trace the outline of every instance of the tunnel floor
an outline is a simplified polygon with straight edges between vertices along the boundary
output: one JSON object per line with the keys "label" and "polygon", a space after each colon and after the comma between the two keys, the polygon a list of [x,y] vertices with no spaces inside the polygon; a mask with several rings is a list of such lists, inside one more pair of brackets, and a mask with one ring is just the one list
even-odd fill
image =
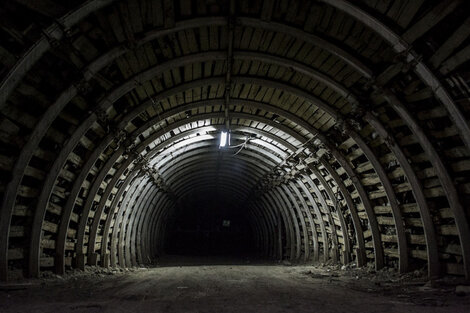
{"label": "tunnel floor", "polygon": [[[87,268],[85,272],[71,272],[63,278],[51,277],[0,286],[0,312],[177,312],[357,312],[467,312],[470,304],[470,296],[458,296],[455,292],[455,287],[442,283],[432,287],[420,278],[403,278],[387,272],[371,274],[363,270],[342,270],[337,267],[287,266],[283,264],[258,263],[248,260],[235,260],[233,264],[213,265],[202,265],[203,261],[192,258],[180,261],[181,265],[171,265],[172,257],[153,268],[137,268],[124,270],[112,269]],[[228,261],[221,258],[217,262],[223,263]]]}

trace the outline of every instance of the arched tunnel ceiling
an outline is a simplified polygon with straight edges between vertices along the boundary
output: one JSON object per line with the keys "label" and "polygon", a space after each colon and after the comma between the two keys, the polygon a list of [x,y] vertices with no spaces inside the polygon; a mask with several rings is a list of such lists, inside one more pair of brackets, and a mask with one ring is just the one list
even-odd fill
{"label": "arched tunnel ceiling", "polygon": [[[203,197],[221,199],[248,217],[259,251],[267,257],[304,261],[356,262],[359,267],[373,261],[376,268],[397,267],[402,273],[426,264],[431,277],[447,274],[470,275],[470,230],[469,226],[470,182],[470,140],[468,90],[468,15],[464,1],[356,1],[332,0],[170,1],[75,1],[50,7],[46,1],[29,2],[9,0],[1,10],[0,129],[1,151],[0,279],[18,275],[35,276],[50,269],[62,274],[68,266],[82,268],[87,264],[130,266],[151,261],[163,250],[167,222],[177,206]],[[231,131],[230,147],[219,147],[221,131]]]}

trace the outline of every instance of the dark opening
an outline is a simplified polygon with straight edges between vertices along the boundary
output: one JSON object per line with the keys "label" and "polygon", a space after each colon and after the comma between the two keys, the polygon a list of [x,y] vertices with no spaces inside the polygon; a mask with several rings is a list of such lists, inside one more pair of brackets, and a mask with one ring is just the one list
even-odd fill
{"label": "dark opening", "polygon": [[248,221],[241,210],[230,203],[218,197],[214,199],[208,199],[201,195],[192,197],[183,201],[179,201],[178,205],[168,225],[165,247],[165,253],[171,255],[177,255],[207,257],[225,257],[237,259],[250,257],[254,255],[252,231]]}

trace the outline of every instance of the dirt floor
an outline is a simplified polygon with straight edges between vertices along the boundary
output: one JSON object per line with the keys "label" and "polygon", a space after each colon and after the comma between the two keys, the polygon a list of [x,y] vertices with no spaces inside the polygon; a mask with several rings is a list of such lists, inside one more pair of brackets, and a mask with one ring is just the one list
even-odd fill
{"label": "dirt floor", "polygon": [[84,272],[71,272],[64,279],[53,275],[40,279],[0,285],[0,312],[166,312],[317,312],[321,313],[336,312],[466,312],[470,312],[470,295],[463,293],[457,294],[453,278],[429,283],[417,272],[401,276],[391,271],[374,272],[335,266],[292,266],[288,263],[280,264],[253,264],[246,260],[235,262],[211,262],[219,265],[205,265],[201,262],[191,260],[175,265],[174,260],[155,267],[123,270],[90,267]]}

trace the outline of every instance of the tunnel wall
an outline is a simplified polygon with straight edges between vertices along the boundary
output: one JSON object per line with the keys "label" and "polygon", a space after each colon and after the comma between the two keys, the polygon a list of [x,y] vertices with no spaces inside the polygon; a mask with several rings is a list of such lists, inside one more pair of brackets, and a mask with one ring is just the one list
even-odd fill
{"label": "tunnel wall", "polygon": [[[161,253],[167,220],[176,200],[192,190],[208,191],[217,186],[222,194],[247,210],[259,251],[268,257],[306,262],[356,262],[359,267],[372,261],[377,269],[388,265],[404,272],[426,265],[430,277],[451,274],[470,276],[469,180],[468,65],[468,21],[463,0],[437,3],[413,1],[373,3],[335,0],[315,1],[239,1],[231,12],[229,2],[153,1],[88,1],[69,7],[59,3],[54,11],[40,1],[34,6],[11,1],[2,9],[2,81],[0,86],[1,152],[0,279],[39,275],[41,271],[53,270],[60,274],[70,267],[83,268],[86,264],[129,266],[149,262]],[[218,133],[226,128],[228,120],[234,137],[243,149],[231,159],[217,148]]]}

